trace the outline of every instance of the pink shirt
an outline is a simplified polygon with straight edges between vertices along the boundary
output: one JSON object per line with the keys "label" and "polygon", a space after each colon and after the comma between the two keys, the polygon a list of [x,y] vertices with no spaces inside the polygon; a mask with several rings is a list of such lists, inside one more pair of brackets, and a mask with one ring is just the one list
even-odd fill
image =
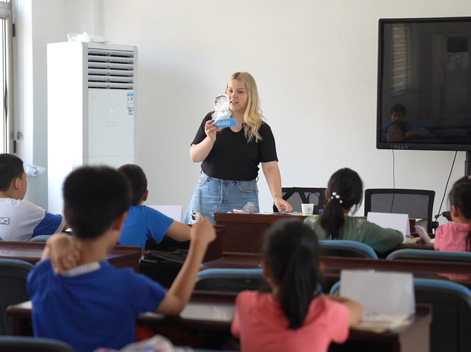
{"label": "pink shirt", "polygon": [[449,223],[442,225],[437,228],[435,236],[434,249],[440,251],[449,251],[466,252],[466,240],[469,232],[471,228],[471,225],[459,223],[449,222]]}
{"label": "pink shirt", "polygon": [[236,298],[236,314],[231,329],[233,335],[240,338],[241,350],[245,352],[257,351],[284,352],[288,351],[293,352],[320,352],[327,351],[331,342],[342,343],[347,340],[349,332],[349,313],[347,307],[340,303],[321,296],[314,299],[311,304],[303,326],[295,330],[288,329],[288,320],[284,314],[279,303],[274,301],[271,294],[262,293],[257,291],[243,291]]}

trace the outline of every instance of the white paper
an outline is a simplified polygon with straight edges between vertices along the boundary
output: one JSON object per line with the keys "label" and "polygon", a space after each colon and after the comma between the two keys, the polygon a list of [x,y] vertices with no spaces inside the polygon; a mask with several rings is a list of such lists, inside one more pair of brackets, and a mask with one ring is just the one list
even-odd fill
{"label": "white paper", "polygon": [[390,228],[395,229],[401,232],[404,236],[404,238],[410,238],[411,234],[410,231],[409,218],[408,214],[386,213],[369,212],[367,216],[367,220],[380,226],[384,228]]}
{"label": "white paper", "polygon": [[362,306],[366,316],[369,316],[380,313],[404,315],[415,314],[415,298],[413,280],[413,275],[410,273],[388,272],[369,270],[341,270],[341,276],[340,295],[359,302]]}

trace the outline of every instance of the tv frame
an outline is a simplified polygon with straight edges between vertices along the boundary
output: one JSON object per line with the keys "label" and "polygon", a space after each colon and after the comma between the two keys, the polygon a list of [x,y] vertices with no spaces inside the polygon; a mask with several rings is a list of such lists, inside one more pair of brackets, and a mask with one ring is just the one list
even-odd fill
{"label": "tv frame", "polygon": [[471,17],[429,17],[425,18],[380,18],[378,24],[378,56],[377,97],[376,133],[376,149],[412,150],[457,151],[467,151],[467,156],[471,156],[471,144],[424,143],[402,142],[388,142],[382,140],[383,135],[382,131],[383,121],[383,69],[384,62],[383,53],[383,37],[385,29],[384,25],[394,23],[416,23],[439,22],[468,22],[471,28]]}

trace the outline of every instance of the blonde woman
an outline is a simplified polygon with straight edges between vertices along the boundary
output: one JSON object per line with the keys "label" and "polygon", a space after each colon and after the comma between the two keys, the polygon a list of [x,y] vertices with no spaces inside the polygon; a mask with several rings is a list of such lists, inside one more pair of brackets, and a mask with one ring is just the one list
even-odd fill
{"label": "blonde woman", "polygon": [[263,121],[256,82],[248,72],[236,72],[229,78],[225,92],[230,102],[231,117],[237,120],[236,126],[221,129],[213,125],[212,112],[208,113],[202,122],[191,145],[190,154],[192,162],[201,162],[202,171],[194,193],[187,210],[184,222],[191,224],[195,213],[209,218],[214,222],[213,214],[217,212],[231,212],[235,209],[243,209],[246,205],[253,213],[258,213],[259,209],[257,179],[260,162],[275,204],[279,212],[289,212],[293,209],[290,204],[282,199],[281,186],[281,180],[274,137],[268,124]]}

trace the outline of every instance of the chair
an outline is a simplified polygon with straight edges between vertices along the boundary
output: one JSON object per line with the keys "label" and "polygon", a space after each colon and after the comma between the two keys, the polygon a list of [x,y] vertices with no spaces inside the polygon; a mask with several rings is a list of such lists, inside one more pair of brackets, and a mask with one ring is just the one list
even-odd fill
{"label": "chair", "polygon": [[388,260],[411,260],[428,261],[451,262],[471,262],[471,252],[452,252],[427,250],[415,249],[400,249],[392,252],[385,258]]}
{"label": "chair", "polygon": [[[471,344],[471,335],[469,332],[469,323],[471,320],[471,290],[460,284],[444,280],[434,279],[414,278],[414,285],[415,303],[430,304],[432,308],[432,320],[430,328],[430,342],[431,352],[461,352],[468,351]],[[331,287],[330,292],[331,295],[338,295],[340,290],[340,280]]]}
{"label": "chair", "polygon": [[469,351],[471,344],[471,335],[469,331],[469,323],[471,320],[471,291],[463,285],[445,280],[416,278],[415,277],[414,282],[416,303],[430,304],[432,307],[432,322],[430,328],[430,342],[431,352],[447,351],[460,352]]}
{"label": "chair", "polygon": [[33,266],[33,265],[24,261],[12,259],[0,259],[0,307],[1,311],[0,320],[0,335],[12,335],[12,323],[11,318],[7,316],[6,310],[8,306],[20,303],[30,299],[26,289],[26,283],[28,275]]}
{"label": "chair", "polygon": [[39,235],[34,237],[33,237],[28,241],[31,242],[46,242],[47,240],[51,235]]}
{"label": "chair", "polygon": [[20,336],[0,336],[0,351],[19,352],[32,352],[30,351],[39,352],[76,352],[73,348],[64,342],[53,339],[45,338],[30,337]]}
{"label": "chair", "polygon": [[364,213],[366,217],[369,212],[374,212],[393,213],[408,214],[409,218],[425,220],[427,224],[426,228],[428,233],[432,233],[433,228],[432,224],[433,202],[434,204],[435,191],[429,190],[403,189],[367,189],[365,192],[365,200]]}
{"label": "chair", "polygon": [[194,290],[201,290],[221,292],[225,292],[238,293],[244,290],[257,290],[264,287],[268,287],[261,268],[253,269],[215,268],[217,269],[207,269],[199,272],[196,281]]}
{"label": "chair", "polygon": [[[326,188],[315,188],[295,187],[291,187],[287,188],[283,187],[282,190],[282,198],[290,203],[293,207],[293,212],[302,212],[301,204],[306,203],[310,203],[314,204],[314,214],[318,213],[320,209],[323,209],[325,202],[325,192]],[[277,208],[273,205],[273,211],[278,212]]]}
{"label": "chair", "polygon": [[366,244],[360,242],[345,240],[320,240],[321,254],[322,256],[337,257],[350,257],[361,258],[378,259],[377,255],[373,248]]}

